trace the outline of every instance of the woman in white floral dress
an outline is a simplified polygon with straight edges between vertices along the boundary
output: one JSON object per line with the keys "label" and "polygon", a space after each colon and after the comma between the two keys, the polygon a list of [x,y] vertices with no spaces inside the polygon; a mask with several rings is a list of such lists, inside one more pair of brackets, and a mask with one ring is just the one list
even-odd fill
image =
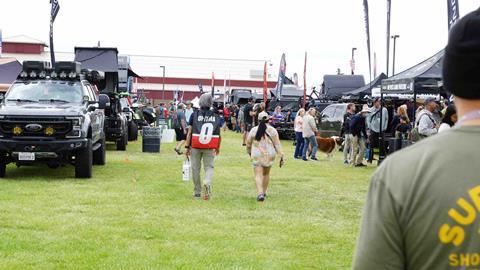
{"label": "woman in white floral dress", "polygon": [[265,200],[267,190],[270,178],[270,170],[274,163],[277,153],[280,157],[280,166],[283,166],[284,162],[284,154],[280,142],[279,135],[275,128],[274,128],[268,124],[269,118],[268,113],[262,112],[258,115],[259,125],[251,130],[247,138],[247,150],[252,160],[254,170],[257,193],[257,201],[262,202]]}

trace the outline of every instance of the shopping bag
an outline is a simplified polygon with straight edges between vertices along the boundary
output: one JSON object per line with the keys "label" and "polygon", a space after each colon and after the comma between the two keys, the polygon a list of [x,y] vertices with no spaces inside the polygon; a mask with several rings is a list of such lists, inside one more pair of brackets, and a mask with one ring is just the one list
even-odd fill
{"label": "shopping bag", "polygon": [[182,174],[183,176],[183,181],[188,182],[190,179],[190,162],[188,158],[183,162]]}

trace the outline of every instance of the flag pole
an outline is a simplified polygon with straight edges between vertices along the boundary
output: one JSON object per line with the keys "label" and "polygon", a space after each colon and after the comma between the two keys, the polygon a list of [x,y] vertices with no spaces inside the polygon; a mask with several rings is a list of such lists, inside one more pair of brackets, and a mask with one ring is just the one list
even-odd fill
{"label": "flag pole", "polygon": [[263,82],[263,99],[266,106],[268,99],[268,91],[267,74],[267,61],[265,61],[264,65]]}
{"label": "flag pole", "polygon": [[306,80],[307,72],[307,52],[305,52],[305,56],[304,73],[304,87],[303,104],[303,108],[306,109],[306,101],[307,85],[307,78]]}

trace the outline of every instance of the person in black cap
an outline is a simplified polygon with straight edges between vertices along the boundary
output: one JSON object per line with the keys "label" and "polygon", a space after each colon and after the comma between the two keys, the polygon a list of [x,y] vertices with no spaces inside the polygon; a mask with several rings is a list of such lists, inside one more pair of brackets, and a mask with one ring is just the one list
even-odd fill
{"label": "person in black cap", "polygon": [[373,269],[480,269],[480,171],[478,167],[480,159],[480,83],[480,16],[480,9],[469,14],[456,23],[450,33],[449,42],[445,50],[443,69],[443,77],[445,89],[454,95],[459,119],[456,127],[437,135],[432,136],[389,156],[373,175],[367,197],[353,266],[354,270]]}

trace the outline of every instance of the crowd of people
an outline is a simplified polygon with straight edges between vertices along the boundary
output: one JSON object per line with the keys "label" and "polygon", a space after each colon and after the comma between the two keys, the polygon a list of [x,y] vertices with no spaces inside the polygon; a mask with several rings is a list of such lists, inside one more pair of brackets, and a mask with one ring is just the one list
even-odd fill
{"label": "crowd of people", "polygon": [[[439,104],[434,100],[428,99],[418,112],[412,132],[420,141],[389,157],[377,170],[372,177],[366,200],[353,266],[354,270],[385,269],[478,269],[480,263],[479,248],[480,236],[478,232],[478,212],[480,208],[480,192],[478,162],[480,158],[478,147],[480,140],[480,79],[477,75],[480,70],[480,9],[461,18],[451,29],[443,60],[443,82],[445,89],[453,95],[455,107],[451,104],[440,104],[445,108],[438,108]],[[438,111],[443,111],[441,122],[435,117]],[[409,120],[399,114],[400,124]]]}

